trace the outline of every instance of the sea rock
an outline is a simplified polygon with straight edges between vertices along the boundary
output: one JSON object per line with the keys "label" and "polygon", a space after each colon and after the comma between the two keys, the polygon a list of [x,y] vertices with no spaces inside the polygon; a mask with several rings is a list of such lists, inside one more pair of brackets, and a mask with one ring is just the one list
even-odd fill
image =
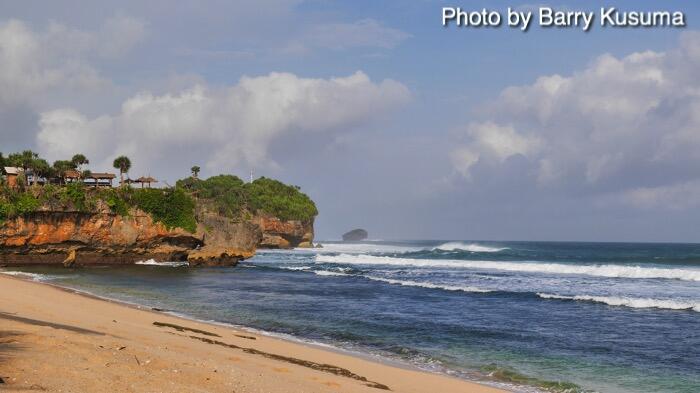
{"label": "sea rock", "polygon": [[77,253],[75,248],[72,248],[69,252],[66,258],[63,262],[64,267],[72,267],[75,263],[77,257]]}
{"label": "sea rock", "polygon": [[367,239],[368,235],[367,231],[363,229],[354,229],[342,235],[343,241],[361,241]]}

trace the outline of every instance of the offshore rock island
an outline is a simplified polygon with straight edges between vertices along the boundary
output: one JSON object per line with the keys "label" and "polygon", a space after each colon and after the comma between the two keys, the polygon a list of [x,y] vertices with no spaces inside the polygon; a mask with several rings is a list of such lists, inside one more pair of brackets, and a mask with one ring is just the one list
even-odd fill
{"label": "offshore rock island", "polygon": [[[244,259],[252,257],[258,247],[269,248],[311,247],[313,240],[313,225],[317,210],[313,201],[296,187],[263,177],[248,183],[233,175],[219,175],[202,180],[198,178],[199,167],[193,167],[192,176],[178,181],[174,187],[150,188],[153,178],[123,179],[131,163],[119,167],[122,180],[120,187],[112,187],[113,174],[96,174],[81,170],[81,156],[70,161],[58,161],[52,166],[29,151],[0,158],[3,175],[0,191],[0,265],[10,266],[42,264],[55,264],[67,266],[132,264],[150,260],[157,262],[186,262],[191,266],[231,266]],[[141,188],[132,184],[141,183]]]}

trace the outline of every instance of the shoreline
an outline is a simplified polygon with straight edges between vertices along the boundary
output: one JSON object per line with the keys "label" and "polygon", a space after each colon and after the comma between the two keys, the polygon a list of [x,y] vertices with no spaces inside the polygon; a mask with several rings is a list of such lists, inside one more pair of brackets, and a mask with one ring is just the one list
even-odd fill
{"label": "shoreline", "polygon": [[[83,291],[13,275],[0,274],[0,317],[3,321],[2,335],[8,321],[12,332],[20,332],[10,342],[28,348],[7,354],[0,343],[0,375],[8,387],[26,388],[35,385],[50,391],[62,390],[79,391],[115,391],[114,383],[122,384],[130,382],[128,391],[146,391],[175,381],[149,373],[147,379],[135,375],[149,366],[141,364],[139,356],[181,366],[193,380],[201,380],[206,387],[183,382],[170,387],[167,391],[229,391],[233,383],[236,392],[259,391],[281,392],[374,391],[386,390],[412,392],[430,391],[491,393],[508,391],[500,388],[419,369],[408,364],[392,364],[391,359],[374,359],[371,354],[357,353],[340,348],[284,338],[249,328],[199,320],[176,314],[176,310],[162,310],[103,297]],[[133,346],[146,353],[135,354],[123,366],[130,370],[108,378],[103,375],[97,378],[91,373],[79,373],[68,381],[63,375],[74,368],[65,364],[60,352],[75,340],[86,345],[79,357],[88,369],[110,367],[110,362],[102,364],[105,345],[95,346],[94,334],[131,341],[131,345],[119,345],[125,349]],[[68,336],[51,347],[32,355],[34,349],[53,337],[47,329],[67,332]],[[186,367],[192,360],[211,363],[215,371]],[[41,373],[32,372],[29,379],[25,367],[37,363],[36,356],[41,356]],[[233,381],[212,383],[213,376],[220,380],[223,375],[216,368],[226,368]],[[168,351],[168,345],[157,350],[150,346],[151,342],[163,342],[181,351]],[[92,332],[87,335],[70,329]],[[150,385],[142,390],[134,385]],[[192,356],[202,351],[201,356]]]}

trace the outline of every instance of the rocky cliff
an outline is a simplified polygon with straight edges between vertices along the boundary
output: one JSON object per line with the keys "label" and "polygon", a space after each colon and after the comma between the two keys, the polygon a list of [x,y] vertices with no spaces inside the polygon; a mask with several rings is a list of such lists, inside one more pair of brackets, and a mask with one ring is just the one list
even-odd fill
{"label": "rocky cliff", "polygon": [[0,265],[61,264],[68,266],[126,264],[152,259],[156,261],[187,261],[191,266],[206,265],[234,265],[239,261],[253,256],[257,245],[263,237],[259,227],[250,223],[237,223],[204,211],[198,212],[198,229],[194,234],[179,228],[168,229],[162,224],[154,221],[151,216],[134,208],[127,217],[104,211],[91,213],[62,211],[40,211],[5,221],[0,228]]}
{"label": "rocky cliff", "polygon": [[149,214],[133,208],[128,216],[119,216],[106,209],[92,213],[64,211],[40,211],[5,221],[0,228],[0,265],[62,264],[66,266],[128,264],[151,259],[158,261],[186,261],[192,266],[235,265],[238,261],[252,257],[257,247],[276,248],[311,247],[313,239],[313,222],[283,221],[271,216],[258,216],[249,221],[235,221],[198,206],[196,210],[197,232],[191,233],[179,228],[168,229],[161,223],[154,221]]}
{"label": "rocky cliff", "polygon": [[168,230],[161,223],[154,223],[150,216],[140,211],[133,211],[128,218],[106,212],[89,213],[56,211],[40,211],[7,220],[0,228],[0,263],[5,265],[30,264],[63,263],[67,266],[89,264],[127,264],[149,259],[176,261],[186,260],[189,251],[198,248],[202,243],[201,239],[181,229]]}
{"label": "rocky cliff", "polygon": [[313,221],[318,212],[313,201],[296,186],[287,185],[275,180],[263,178],[247,183],[232,175],[220,175],[203,180],[191,177],[177,182],[177,186],[160,189],[122,187],[113,189],[88,187],[80,182],[65,184],[0,186],[0,265],[41,264],[62,264],[69,266],[96,264],[128,264],[151,259],[158,261],[187,261],[191,266],[208,265],[235,265],[238,261],[254,256],[257,247],[276,248],[311,247],[313,240]]}
{"label": "rocky cliff", "polygon": [[313,225],[313,219],[306,222],[295,220],[284,221],[269,215],[261,215],[253,218],[252,222],[262,230],[262,238],[259,244],[259,248],[282,249],[286,249],[298,247],[304,248],[313,247],[314,232]]}

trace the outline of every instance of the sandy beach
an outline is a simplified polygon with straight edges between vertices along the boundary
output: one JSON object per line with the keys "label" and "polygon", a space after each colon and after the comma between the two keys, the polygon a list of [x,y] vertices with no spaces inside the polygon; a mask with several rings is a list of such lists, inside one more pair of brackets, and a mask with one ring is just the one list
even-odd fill
{"label": "sandy beach", "polygon": [[197,322],[76,293],[69,290],[0,274],[0,376],[4,382],[0,388],[11,391],[92,392],[377,392],[390,390],[396,392],[498,392],[502,390],[440,375],[395,367],[341,353],[221,326]]}

